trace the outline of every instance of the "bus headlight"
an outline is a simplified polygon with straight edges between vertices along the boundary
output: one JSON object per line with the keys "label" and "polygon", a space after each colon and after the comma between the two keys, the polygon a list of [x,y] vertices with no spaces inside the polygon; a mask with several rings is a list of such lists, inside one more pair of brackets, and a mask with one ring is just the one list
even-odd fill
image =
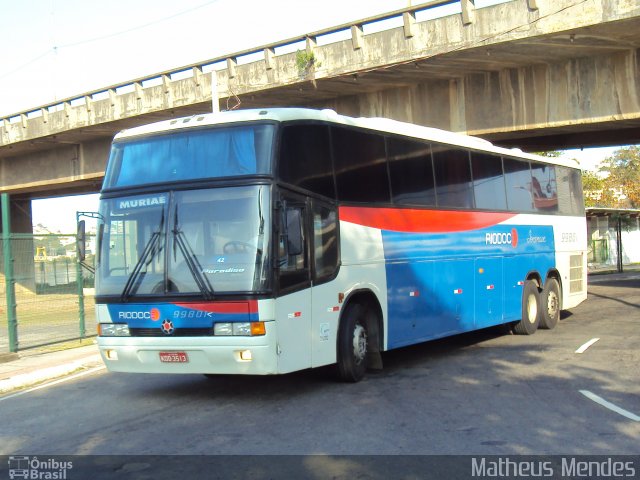
{"label": "bus headlight", "polygon": [[119,337],[130,336],[130,332],[127,324],[109,323],[99,324],[99,330],[98,332],[99,336],[110,337]]}
{"label": "bus headlight", "polygon": [[214,335],[219,336],[258,336],[267,334],[264,322],[221,322],[214,324]]}
{"label": "bus headlight", "polygon": [[233,330],[232,325],[231,323],[215,323],[214,328],[214,335],[219,336],[228,336],[233,334]]}
{"label": "bus headlight", "polygon": [[251,335],[251,330],[250,323],[246,322],[240,322],[236,323],[233,323],[233,335],[246,336]]}

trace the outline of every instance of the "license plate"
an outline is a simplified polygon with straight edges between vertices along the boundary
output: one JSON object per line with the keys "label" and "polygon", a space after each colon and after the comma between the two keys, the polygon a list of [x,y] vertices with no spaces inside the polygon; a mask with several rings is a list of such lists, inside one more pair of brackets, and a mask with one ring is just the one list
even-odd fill
{"label": "license plate", "polygon": [[166,363],[186,363],[189,361],[186,352],[175,351],[173,352],[160,352],[159,355],[160,361]]}

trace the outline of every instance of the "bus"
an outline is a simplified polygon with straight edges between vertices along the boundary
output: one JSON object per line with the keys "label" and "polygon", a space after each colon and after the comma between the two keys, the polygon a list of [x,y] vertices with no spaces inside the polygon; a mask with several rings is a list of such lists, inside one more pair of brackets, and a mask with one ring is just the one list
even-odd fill
{"label": "bus", "polygon": [[382,351],[502,324],[510,325],[515,333],[529,335],[539,328],[554,329],[563,309],[570,309],[586,299],[586,228],[580,172],[576,162],[527,154],[519,150],[500,148],[482,139],[382,118],[351,118],[326,109],[274,108],[197,115],[129,129],[115,135],[100,196],[95,294],[99,351],[109,371],[190,374],[279,374],[335,364],[339,378],[353,383],[363,378],[367,369],[382,369]]}

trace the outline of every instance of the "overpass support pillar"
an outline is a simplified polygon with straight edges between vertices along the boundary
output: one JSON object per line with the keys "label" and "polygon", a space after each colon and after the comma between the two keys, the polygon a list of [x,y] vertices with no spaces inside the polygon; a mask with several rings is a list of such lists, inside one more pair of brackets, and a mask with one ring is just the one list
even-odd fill
{"label": "overpass support pillar", "polygon": [[[1,216],[2,234],[3,244],[8,241],[12,260],[12,278],[18,289],[35,292],[35,284],[34,247],[32,220],[31,200],[27,198],[13,197],[3,192]],[[7,285],[5,281],[5,274],[6,270],[5,255],[1,255],[0,260],[0,281],[2,292]]]}

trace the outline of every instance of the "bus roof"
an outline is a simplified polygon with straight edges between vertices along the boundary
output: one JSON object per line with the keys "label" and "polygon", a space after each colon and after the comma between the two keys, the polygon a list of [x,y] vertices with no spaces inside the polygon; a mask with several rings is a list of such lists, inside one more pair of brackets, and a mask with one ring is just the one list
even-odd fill
{"label": "bus roof", "polygon": [[339,114],[333,110],[325,109],[321,110],[305,108],[266,108],[256,109],[237,110],[215,113],[198,114],[191,116],[157,122],[121,131],[115,137],[115,141],[139,136],[143,136],[183,129],[202,126],[210,126],[241,122],[264,121],[286,122],[300,120],[314,120],[369,129],[377,131],[397,134],[430,141],[438,142],[505,155],[514,156],[546,163],[562,165],[574,168],[579,168],[579,161],[553,157],[547,157],[526,153],[517,148],[508,149],[496,146],[490,142],[481,138],[448,131],[390,119],[377,117],[371,118],[363,117],[355,118]]}

